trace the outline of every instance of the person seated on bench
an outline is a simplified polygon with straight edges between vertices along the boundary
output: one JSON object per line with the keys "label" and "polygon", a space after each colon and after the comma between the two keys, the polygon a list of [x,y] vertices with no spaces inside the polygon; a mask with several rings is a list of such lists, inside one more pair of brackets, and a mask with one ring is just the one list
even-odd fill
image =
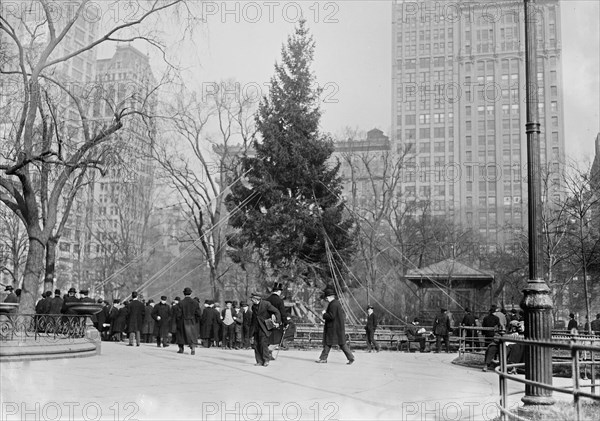
{"label": "person seated on bench", "polygon": [[406,332],[407,338],[409,342],[408,346],[408,350],[410,353],[410,342],[412,341],[419,342],[420,346],[420,352],[425,352],[426,337],[424,336],[426,333],[426,329],[420,326],[419,325],[419,319],[414,317],[412,324],[407,327]]}
{"label": "person seated on bench", "polygon": [[[524,332],[524,325],[517,321],[509,325],[509,332],[505,331],[502,327],[500,327],[491,344],[487,348],[485,354],[484,366],[482,370],[484,372],[494,368],[497,363],[496,361],[498,356],[500,344],[499,337],[511,337],[518,338],[520,333]],[[507,363],[510,364],[522,362],[523,354],[524,350],[521,344],[517,344],[509,342],[506,342],[507,348]],[[509,374],[516,374],[516,370],[513,369],[509,370]]]}

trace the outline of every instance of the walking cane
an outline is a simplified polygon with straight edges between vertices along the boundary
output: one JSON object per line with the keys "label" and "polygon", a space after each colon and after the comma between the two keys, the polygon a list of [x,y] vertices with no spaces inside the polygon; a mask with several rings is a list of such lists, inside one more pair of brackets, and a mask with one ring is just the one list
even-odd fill
{"label": "walking cane", "polygon": [[283,344],[285,336],[285,334],[289,326],[289,324],[285,326],[282,335],[282,337],[279,344],[276,354],[274,358],[276,360],[280,350]]}

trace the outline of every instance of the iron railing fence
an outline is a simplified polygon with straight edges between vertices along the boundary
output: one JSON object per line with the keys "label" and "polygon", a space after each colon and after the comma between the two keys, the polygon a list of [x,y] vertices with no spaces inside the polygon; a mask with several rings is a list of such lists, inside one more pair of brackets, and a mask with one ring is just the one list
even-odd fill
{"label": "iron railing fence", "polygon": [[14,340],[25,341],[29,340],[38,341],[54,341],[60,339],[71,339],[84,338],[86,331],[86,322],[87,316],[83,315],[51,314],[40,315],[36,314],[2,314],[0,317],[0,341],[9,341]]}
{"label": "iron railing fence", "polygon": [[[521,421],[530,421],[513,413],[508,409],[508,380],[560,393],[572,395],[578,421],[581,421],[581,396],[596,401],[600,401],[600,385],[596,378],[597,368],[600,364],[600,338],[596,337],[580,339],[574,334],[568,342],[559,340],[546,341],[536,340],[529,340],[511,337],[501,337],[497,338],[500,346],[499,351],[500,365],[496,368],[496,372],[499,376],[500,388],[500,404],[501,420],[514,419]],[[533,347],[542,347],[568,351],[570,355],[569,361],[553,361],[553,366],[571,366],[572,387],[561,387],[534,381],[526,379],[515,374],[509,374],[508,370],[515,368],[522,368],[526,365],[522,363],[507,364],[508,345],[518,344]],[[587,375],[587,367],[591,370],[590,384],[581,384],[581,370],[583,366]],[[590,388],[590,393],[584,390]],[[516,392],[516,394],[525,392]]]}

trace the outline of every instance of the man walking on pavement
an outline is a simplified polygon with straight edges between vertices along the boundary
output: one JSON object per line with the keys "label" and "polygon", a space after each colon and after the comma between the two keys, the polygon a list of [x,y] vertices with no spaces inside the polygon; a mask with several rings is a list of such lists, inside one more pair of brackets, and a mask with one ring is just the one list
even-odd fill
{"label": "man walking on pavement", "polygon": [[325,322],[323,338],[323,349],[319,358],[315,363],[326,363],[331,347],[338,344],[348,360],[347,364],[350,365],[354,363],[355,359],[351,351],[346,343],[345,326],[345,316],[341,304],[337,298],[333,287],[327,287],[324,291],[325,298],[329,303],[326,310],[323,311],[323,318]]}
{"label": "man walking on pavement", "polygon": [[190,347],[191,351],[191,355],[195,355],[195,348],[197,345],[198,335],[198,331],[196,327],[196,322],[200,320],[201,316],[201,312],[199,304],[197,301],[191,298],[192,290],[187,286],[183,291],[184,295],[184,299],[180,301],[175,314],[177,325],[177,343],[179,348],[178,353],[184,353],[184,346],[186,345]]}
{"label": "man walking on pavement", "polygon": [[[279,310],[275,307],[267,300],[263,300],[261,294],[255,292],[250,296],[253,303],[252,310],[252,315],[251,334],[254,338],[254,349],[256,366],[269,366],[270,355],[268,347],[269,343],[269,338],[273,331],[281,322],[281,316]],[[275,315],[276,320],[272,323],[272,315]]]}

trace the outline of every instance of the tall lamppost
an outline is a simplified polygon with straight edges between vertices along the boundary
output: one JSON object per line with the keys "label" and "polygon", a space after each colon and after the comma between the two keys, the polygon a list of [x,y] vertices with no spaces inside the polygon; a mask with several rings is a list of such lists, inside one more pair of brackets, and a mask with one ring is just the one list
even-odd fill
{"label": "tall lamppost", "polygon": [[[535,0],[524,0],[526,85],[526,123],[528,179],[529,279],[524,291],[521,306],[525,314],[525,338],[535,340],[551,340],[552,306],[550,290],[543,277],[542,242],[542,213],[540,161],[540,129],[538,105],[537,66],[537,55],[536,14]],[[546,384],[552,384],[552,348],[528,346],[525,355],[525,373],[526,379]],[[522,400],[526,406],[550,405],[554,403],[552,391],[536,386],[526,385],[525,394]]]}

